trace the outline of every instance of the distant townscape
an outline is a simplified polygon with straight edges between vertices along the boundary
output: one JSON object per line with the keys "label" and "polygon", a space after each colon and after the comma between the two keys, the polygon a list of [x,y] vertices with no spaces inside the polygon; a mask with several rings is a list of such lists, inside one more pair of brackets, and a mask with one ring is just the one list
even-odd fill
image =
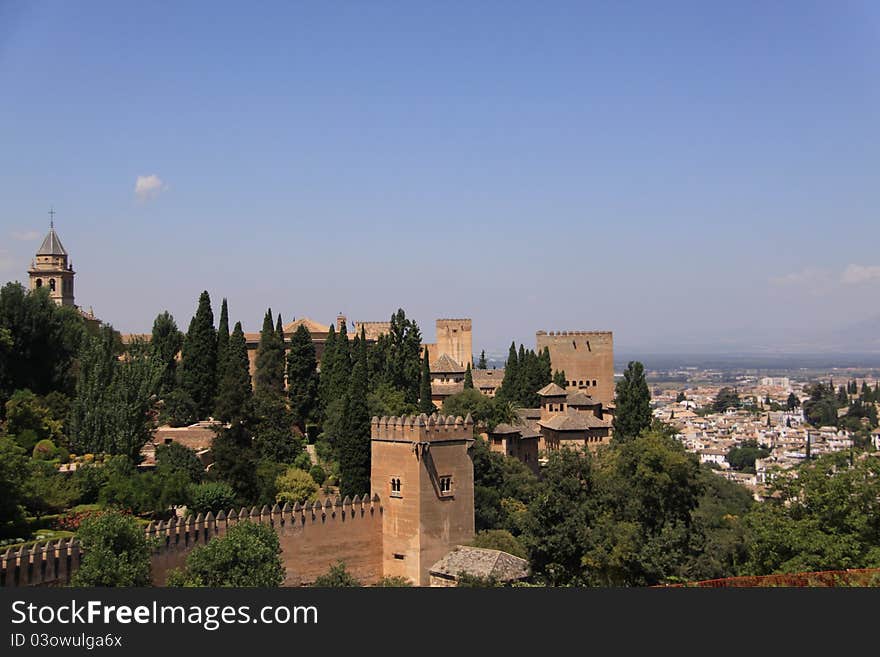
{"label": "distant townscape", "polygon": [[76,305],[73,265],[52,222],[27,272],[28,286],[10,281],[0,291],[0,578],[1,586],[641,586],[720,582],[755,585],[789,575],[804,583],[832,581],[816,571],[840,571],[834,582],[875,583],[880,563],[880,429],[880,375],[863,369],[788,374],[690,368],[660,372],[633,360],[615,375],[613,333],[605,330],[536,330],[534,346],[511,344],[503,367],[490,367],[484,350],[475,351],[475,323],[469,318],[437,318],[435,342],[424,341],[419,326],[401,308],[387,321],[350,321],[342,312],[328,325],[306,316],[284,318],[267,308],[260,332],[246,332],[223,298],[216,321],[210,293],[203,291],[185,333],[166,310],[157,315],[150,334],[119,334],[108,319]]}

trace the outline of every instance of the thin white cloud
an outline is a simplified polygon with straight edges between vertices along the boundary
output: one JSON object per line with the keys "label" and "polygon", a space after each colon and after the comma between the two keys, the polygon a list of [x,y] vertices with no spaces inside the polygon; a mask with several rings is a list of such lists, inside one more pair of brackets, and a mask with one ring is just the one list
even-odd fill
{"label": "thin white cloud", "polygon": [[37,230],[26,230],[21,232],[12,233],[12,239],[17,240],[20,242],[32,242],[41,238],[44,234]]}
{"label": "thin white cloud", "polygon": [[796,272],[792,272],[781,276],[771,278],[769,282],[779,286],[785,286],[817,282],[826,279],[827,275],[823,270],[812,268],[807,268]]}
{"label": "thin white cloud", "polygon": [[863,283],[875,280],[880,280],[880,265],[865,265],[849,264],[841,276],[841,282],[850,285]]}
{"label": "thin white cloud", "polygon": [[137,176],[134,193],[139,200],[144,201],[154,198],[163,191],[167,189],[167,185],[155,174],[149,174],[151,175]]}

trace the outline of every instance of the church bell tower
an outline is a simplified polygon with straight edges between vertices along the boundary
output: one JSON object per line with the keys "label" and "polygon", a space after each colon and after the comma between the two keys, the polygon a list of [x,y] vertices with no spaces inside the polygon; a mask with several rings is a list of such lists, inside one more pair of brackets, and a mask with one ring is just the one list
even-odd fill
{"label": "church bell tower", "polygon": [[54,210],[50,210],[50,229],[37,252],[28,273],[31,290],[45,288],[49,290],[50,296],[56,304],[63,306],[74,306],[74,278],[75,274],[66,252],[54,228]]}

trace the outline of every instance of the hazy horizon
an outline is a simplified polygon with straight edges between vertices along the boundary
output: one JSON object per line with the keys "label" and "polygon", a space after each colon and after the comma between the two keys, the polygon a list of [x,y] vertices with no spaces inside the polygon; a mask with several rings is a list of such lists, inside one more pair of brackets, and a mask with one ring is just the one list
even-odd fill
{"label": "hazy horizon", "polygon": [[386,2],[303,7],[274,2],[256,8],[169,3],[140,8],[109,2],[78,4],[31,2],[0,5],[0,173],[0,280],[27,280],[26,268],[48,228],[48,209],[54,206],[56,227],[76,270],[76,302],[124,332],[149,332],[155,315],[167,308],[185,331],[201,289],[210,291],[216,315],[223,296],[229,299],[231,319],[256,332],[267,306],[286,320],[306,316],[328,325],[341,310],[350,320],[383,321],[401,306],[431,342],[438,317],[472,317],[475,350],[503,353],[512,340],[533,347],[536,330],[612,330],[616,352],[827,350],[880,351],[880,184],[880,6],[871,2],[708,5],[698,3],[614,5],[481,3],[439,7]]}

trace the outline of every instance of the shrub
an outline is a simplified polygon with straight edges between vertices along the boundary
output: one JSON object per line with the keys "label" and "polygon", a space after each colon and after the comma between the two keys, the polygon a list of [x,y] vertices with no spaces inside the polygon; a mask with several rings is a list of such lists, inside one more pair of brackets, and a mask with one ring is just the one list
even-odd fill
{"label": "shrub", "polygon": [[278,492],[275,500],[280,504],[288,503],[292,505],[297,502],[302,503],[307,501],[314,502],[318,498],[319,487],[310,474],[295,467],[291,467],[276,479],[276,485]]}
{"label": "shrub", "polygon": [[55,457],[56,449],[57,449],[54,443],[48,439],[44,439],[37,442],[33,449],[32,458],[40,460],[51,460]]}
{"label": "shrub", "polygon": [[324,484],[327,478],[327,476],[323,468],[319,465],[314,465],[309,469],[309,474],[312,478],[319,486]]}
{"label": "shrub", "polygon": [[315,451],[319,461],[325,463],[331,461],[333,458],[333,448],[329,441],[324,438],[319,438],[315,444]]}
{"label": "shrub", "polygon": [[250,522],[240,522],[230,528],[224,536],[212,540],[205,545],[194,549],[187,558],[185,568],[169,572],[167,585],[177,587],[277,587],[284,581],[285,571],[280,558],[280,548],[277,535],[271,527]]}
{"label": "shrub", "polygon": [[344,562],[339,561],[334,565],[324,574],[318,577],[313,584],[314,587],[334,588],[343,587],[358,587],[362,585],[361,582],[351,575],[347,570]]}
{"label": "shrub", "polygon": [[374,585],[374,587],[413,587],[412,581],[407,578],[399,576],[385,576]]}
{"label": "shrub", "polygon": [[472,546],[482,548],[498,550],[505,552],[524,559],[528,558],[527,551],[520,541],[507,530],[485,530],[477,533],[471,543]]}
{"label": "shrub", "polygon": [[292,464],[296,467],[308,471],[313,465],[311,457],[307,450],[303,450],[296,458]]}
{"label": "shrub", "polygon": [[236,504],[236,494],[230,485],[224,482],[206,482],[199,484],[191,484],[188,488],[190,501],[188,509],[195,513],[203,513],[212,512],[216,515],[221,510],[227,512]]}
{"label": "shrub", "polygon": [[132,517],[118,513],[104,513],[84,520],[77,533],[83,552],[83,556],[79,567],[72,579],[72,586],[130,587],[135,586],[147,586],[151,582],[149,546],[142,526]]}

